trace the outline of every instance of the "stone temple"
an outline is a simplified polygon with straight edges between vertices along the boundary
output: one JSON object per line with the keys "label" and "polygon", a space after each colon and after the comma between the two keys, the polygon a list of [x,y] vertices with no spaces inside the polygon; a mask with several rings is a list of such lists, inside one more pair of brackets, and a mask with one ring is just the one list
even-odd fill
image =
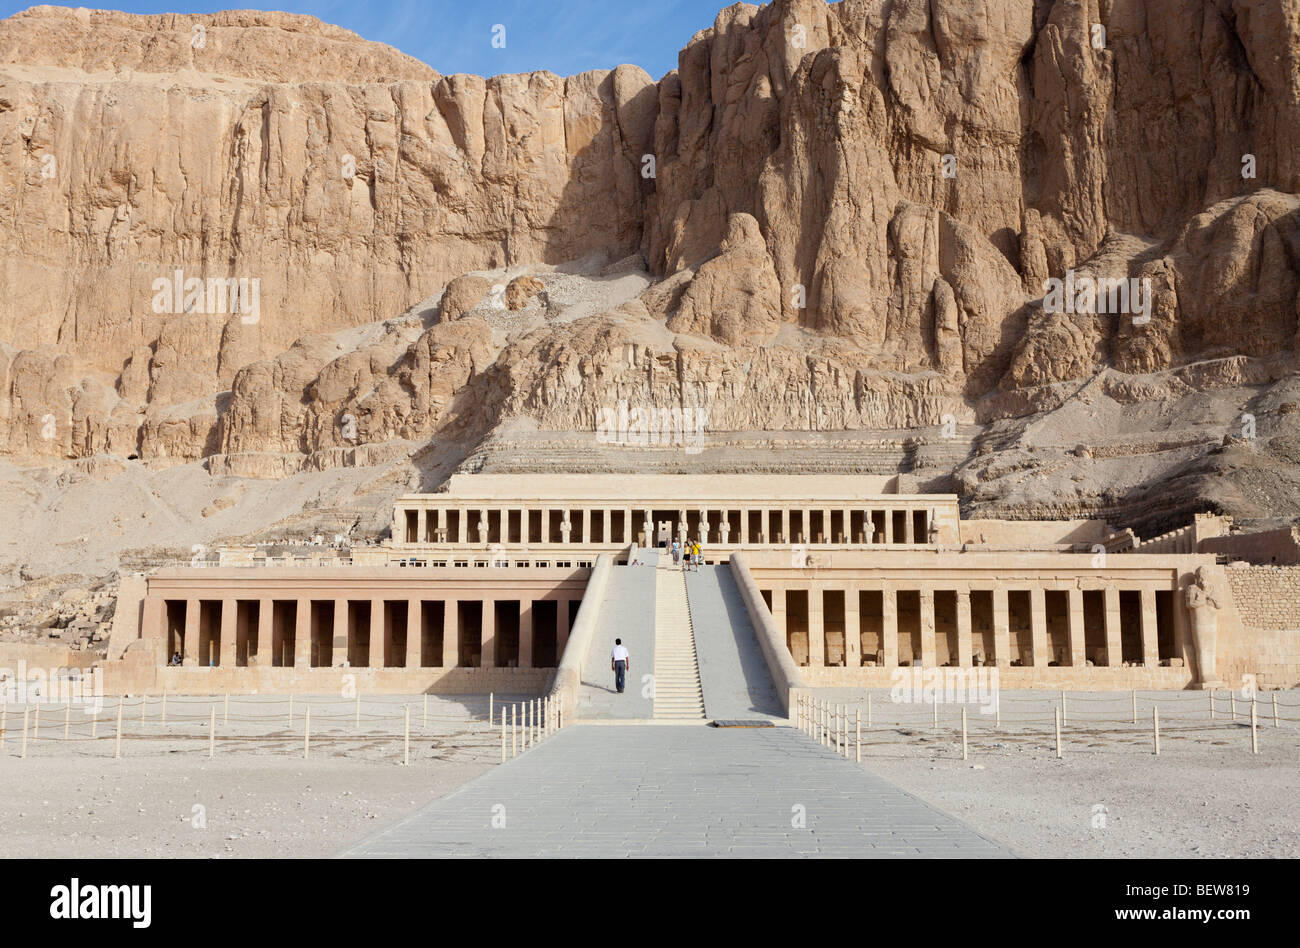
{"label": "stone temple", "polygon": [[[376,544],[270,560],[252,547],[229,547],[191,564],[125,580],[105,670],[110,691],[200,693],[329,692],[345,673],[370,692],[558,692],[573,710],[586,673],[598,673],[615,636],[625,639],[656,668],[655,717],[714,717],[710,661],[733,666],[735,680],[773,689],[784,707],[801,686],[888,686],[899,668],[998,668],[1002,687],[1116,690],[1216,687],[1252,674],[1261,686],[1287,686],[1300,678],[1300,649],[1268,611],[1274,601],[1291,601],[1286,570],[1261,560],[1293,555],[1292,545],[1264,534],[1233,534],[1224,518],[1200,517],[1184,529],[1145,543],[1101,520],[1043,521],[962,520],[955,494],[910,493],[907,475],[456,474],[438,492],[403,495],[393,504],[391,536]],[[672,542],[698,539],[703,563],[698,573],[646,568],[667,563]]]}

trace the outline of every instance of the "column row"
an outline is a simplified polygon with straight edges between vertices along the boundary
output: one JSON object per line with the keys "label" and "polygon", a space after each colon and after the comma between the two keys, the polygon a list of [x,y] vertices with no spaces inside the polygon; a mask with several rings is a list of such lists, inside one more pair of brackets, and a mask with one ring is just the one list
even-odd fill
{"label": "column row", "polygon": [[767,544],[921,544],[937,542],[937,526],[934,511],[922,508],[754,507],[659,510],[624,508],[593,507],[531,509],[526,507],[484,508],[420,508],[400,510],[393,529],[400,542],[483,545],[595,543],[655,545],[664,540],[691,538],[704,543],[760,545]]}
{"label": "column row", "polygon": [[1149,588],[1088,590],[1042,586],[1021,589],[886,585],[869,588],[812,584],[762,590],[766,601],[796,663],[814,667],[837,666],[1086,666],[1158,665],[1179,660],[1183,654],[1182,631],[1175,615],[1176,599],[1172,591]]}
{"label": "column row", "polygon": [[526,599],[319,598],[273,599],[171,599],[151,597],[146,600],[146,628],[163,630],[168,663],[187,666],[354,667],[416,668],[421,667],[557,667],[581,599],[562,597]]}

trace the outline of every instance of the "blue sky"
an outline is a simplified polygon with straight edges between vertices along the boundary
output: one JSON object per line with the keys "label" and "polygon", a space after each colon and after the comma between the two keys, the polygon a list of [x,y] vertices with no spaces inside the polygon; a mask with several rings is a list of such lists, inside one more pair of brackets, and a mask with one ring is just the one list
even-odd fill
{"label": "blue sky", "polygon": [[[445,74],[461,72],[489,75],[546,69],[561,75],[631,63],[641,66],[655,79],[677,66],[677,53],[696,31],[711,26],[718,10],[727,5],[729,0],[462,0],[238,0],[195,3],[191,0],[102,0],[81,5],[137,13],[201,13],[224,9],[265,9],[310,14],[374,40],[392,45]],[[0,17],[6,17],[34,3],[0,0]],[[494,24],[506,26],[505,49],[494,49],[491,42]]]}

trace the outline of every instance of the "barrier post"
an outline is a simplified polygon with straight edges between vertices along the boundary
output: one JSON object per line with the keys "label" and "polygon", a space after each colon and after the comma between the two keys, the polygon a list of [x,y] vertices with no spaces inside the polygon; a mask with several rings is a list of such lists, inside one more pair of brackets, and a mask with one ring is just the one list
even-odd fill
{"label": "barrier post", "polygon": [[937,712],[938,698],[937,689],[936,692],[932,699],[932,708],[933,714],[932,725],[932,729],[937,729],[938,719]]}
{"label": "barrier post", "polygon": [[1229,689],[1230,707],[1230,715],[1231,721],[1235,722],[1235,691]]}
{"label": "barrier post", "polygon": [[310,729],[310,705],[308,704],[305,713],[304,748],[303,756],[304,760],[308,759],[309,753]]}
{"label": "barrier post", "polygon": [[[97,725],[99,713],[97,709],[91,716],[92,732],[92,740],[97,739]],[[0,732],[3,732],[3,725],[0,723]]]}
{"label": "barrier post", "polygon": [[71,701],[69,700],[66,705],[65,712],[65,723],[63,739],[66,743],[69,737],[71,710]]}
{"label": "barrier post", "polygon": [[291,728],[293,720],[294,698],[292,692],[289,696],[288,715],[288,727]]}
{"label": "barrier post", "polygon": [[963,705],[962,712],[962,760],[968,760],[967,734],[967,711]]}
{"label": "barrier post", "polygon": [[409,705],[404,705],[404,766],[409,766],[409,749],[410,727],[410,718]]}
{"label": "barrier post", "polygon": [[1153,729],[1154,751],[1155,755],[1159,756],[1160,752],[1159,735],[1158,706],[1153,706],[1152,710],[1153,718]]}
{"label": "barrier post", "polygon": [[426,692],[423,696],[423,727],[427,729],[428,717],[428,693]]}
{"label": "barrier post", "polygon": [[119,697],[117,712],[117,727],[115,745],[115,759],[120,758],[122,731],[123,698]]}
{"label": "barrier post", "polygon": [[359,731],[360,721],[360,694],[358,690],[355,701],[355,720],[354,729]]}
{"label": "barrier post", "polygon": [[39,702],[34,706],[33,719],[33,735],[32,739],[34,743],[39,741],[39,720],[40,706]]}
{"label": "barrier post", "polygon": [[1215,696],[1215,689],[1211,688],[1207,692],[1209,699],[1209,714],[1210,720],[1215,720],[1215,706],[1214,702]]}
{"label": "barrier post", "polygon": [[25,759],[27,748],[27,727],[30,708],[26,705],[24,709],[23,732],[20,755],[20,759]]}
{"label": "barrier post", "polygon": [[872,696],[869,692],[867,702],[867,708],[868,716],[867,723],[869,729],[872,725]]}
{"label": "barrier post", "polygon": [[223,701],[223,725],[228,724],[229,698],[229,693],[225,693]]}
{"label": "barrier post", "polygon": [[501,721],[501,762],[505,764],[506,758],[506,710],[503,706]]}
{"label": "barrier post", "polygon": [[147,698],[147,694],[142,694],[141,713],[141,724],[143,725],[146,721]]}
{"label": "barrier post", "polygon": [[1251,708],[1251,733],[1252,753],[1258,755],[1257,721],[1257,702],[1252,699]]}
{"label": "barrier post", "polygon": [[1131,705],[1132,715],[1132,722],[1135,726],[1138,722],[1137,717],[1136,690],[1133,689],[1131,695],[1132,707]]}
{"label": "barrier post", "polygon": [[161,714],[160,725],[165,728],[166,722],[167,696],[167,692],[164,690],[162,694],[161,705]]}
{"label": "barrier post", "polygon": [[1062,755],[1060,725],[1060,709],[1059,707],[1054,710],[1055,744],[1056,742],[1056,755],[1057,759],[1061,759]]}
{"label": "barrier post", "polygon": [[861,760],[861,710],[859,707],[856,711],[856,762],[860,764]]}
{"label": "barrier post", "polygon": [[1272,707],[1273,723],[1274,727],[1278,727],[1279,725],[1278,721],[1277,698],[1276,692],[1274,692],[1272,696]]}
{"label": "barrier post", "polygon": [[1061,722],[1063,726],[1068,725],[1067,714],[1067,708],[1066,693],[1064,689],[1062,689],[1060,694],[1061,708]]}
{"label": "barrier post", "polygon": [[210,737],[209,758],[212,759],[214,755],[215,747],[215,707],[212,707],[210,713]]}
{"label": "barrier post", "polygon": [[516,706],[512,704],[511,711],[511,731],[512,757],[518,756],[518,724]]}

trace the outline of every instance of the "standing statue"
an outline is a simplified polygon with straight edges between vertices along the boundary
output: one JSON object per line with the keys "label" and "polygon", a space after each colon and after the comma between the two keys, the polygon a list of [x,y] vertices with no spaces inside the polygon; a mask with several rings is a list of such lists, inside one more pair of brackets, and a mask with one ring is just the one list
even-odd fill
{"label": "standing statue", "polygon": [[1197,568],[1193,583],[1187,586],[1184,591],[1186,605],[1190,615],[1191,634],[1195,652],[1199,687],[1205,689],[1224,687],[1224,683],[1216,677],[1215,666],[1220,601],[1212,577],[1205,566]]}

